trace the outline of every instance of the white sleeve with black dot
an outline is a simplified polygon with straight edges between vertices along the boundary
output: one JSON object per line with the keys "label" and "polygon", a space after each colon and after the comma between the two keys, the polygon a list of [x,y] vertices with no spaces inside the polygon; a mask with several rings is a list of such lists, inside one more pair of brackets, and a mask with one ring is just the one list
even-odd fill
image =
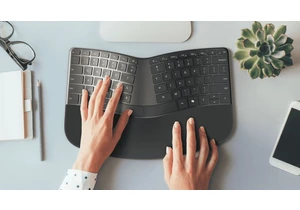
{"label": "white sleeve with black dot", "polygon": [[97,179],[97,173],[92,173],[84,171],[79,170],[69,169],[59,189],[62,190],[93,190]]}

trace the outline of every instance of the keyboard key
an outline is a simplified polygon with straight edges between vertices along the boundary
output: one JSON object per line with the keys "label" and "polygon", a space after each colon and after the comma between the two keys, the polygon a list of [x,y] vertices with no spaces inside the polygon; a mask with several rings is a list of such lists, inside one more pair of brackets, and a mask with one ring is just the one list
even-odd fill
{"label": "keyboard key", "polygon": [[93,67],[85,67],[84,70],[84,74],[87,75],[92,75]]}
{"label": "keyboard key", "polygon": [[88,91],[89,95],[93,95],[92,94],[94,90],[94,87],[92,86],[86,86],[85,90],[86,89]]}
{"label": "keyboard key", "polygon": [[99,80],[102,80],[102,78],[95,77],[94,80],[94,86],[96,86],[97,85]]}
{"label": "keyboard key", "polygon": [[231,92],[229,90],[229,85],[227,84],[221,84],[219,85],[210,85],[210,92],[213,93],[227,93]]}
{"label": "keyboard key", "polygon": [[73,49],[72,51],[72,55],[80,55],[81,54],[81,50],[77,49]]}
{"label": "keyboard key", "polygon": [[199,50],[198,53],[198,55],[203,56],[207,55],[207,54],[206,50]]}
{"label": "keyboard key", "polygon": [[172,90],[176,88],[176,85],[174,81],[170,82],[168,82],[167,85],[168,90]]}
{"label": "keyboard key", "polygon": [[128,67],[127,72],[133,74],[137,73],[136,72],[137,66],[136,66],[129,64]]}
{"label": "keyboard key", "polygon": [[201,58],[194,58],[194,65],[196,66],[200,66],[201,64]]}
{"label": "keyboard key", "polygon": [[84,65],[89,65],[90,58],[88,57],[81,57],[81,64]]}
{"label": "keyboard key", "polygon": [[164,94],[160,94],[156,96],[157,102],[160,103],[168,102],[168,101],[172,100],[172,97],[170,93],[162,93]]}
{"label": "keyboard key", "polygon": [[76,66],[72,65],[70,70],[70,74],[82,74],[83,72],[83,67],[81,66]]}
{"label": "keyboard key", "polygon": [[209,103],[212,104],[219,104],[219,99],[218,98],[216,99],[209,100]]}
{"label": "keyboard key", "polygon": [[122,73],[121,77],[121,81],[128,83],[129,83],[133,84],[134,82],[135,77],[133,75],[125,74],[127,73]]}
{"label": "keyboard key", "polygon": [[88,50],[82,50],[82,55],[87,56],[91,55],[90,54],[90,51]]}
{"label": "keyboard key", "polygon": [[153,58],[149,60],[149,62],[151,65],[155,64],[159,62],[159,59],[157,58]]}
{"label": "keyboard key", "polygon": [[110,57],[110,58],[114,60],[118,60],[119,59],[119,55],[112,53]]}
{"label": "keyboard key", "polygon": [[162,74],[163,81],[168,81],[172,79],[172,76],[170,72],[167,72]]}
{"label": "keyboard key", "polygon": [[189,52],[189,56],[192,57],[197,57],[198,56],[196,51],[192,52]]}
{"label": "keyboard key", "polygon": [[190,76],[190,72],[189,69],[182,69],[181,71],[181,75],[184,77]]}
{"label": "keyboard key", "polygon": [[83,76],[75,75],[70,75],[70,83],[71,83],[75,84],[73,83],[78,84],[83,84],[83,81],[84,77]]}
{"label": "keyboard key", "polygon": [[228,74],[228,66],[226,65],[220,65],[219,68],[219,73],[222,74]]}
{"label": "keyboard key", "polygon": [[189,107],[194,107],[198,106],[198,98],[196,97],[189,97],[188,100]]}
{"label": "keyboard key", "polygon": [[185,86],[184,80],[182,79],[178,80],[177,79],[176,84],[177,88],[180,88]]}
{"label": "keyboard key", "polygon": [[205,85],[201,86],[200,87],[200,93],[203,94],[208,94],[209,92],[209,86]]}
{"label": "keyboard key", "polygon": [[199,87],[192,87],[191,90],[191,95],[199,95],[200,93]]}
{"label": "keyboard key", "polygon": [[155,84],[157,84],[162,82],[162,75],[160,74],[156,74],[158,75],[153,75],[152,77],[154,85]]}
{"label": "keyboard key", "polygon": [[111,91],[113,90],[109,90],[106,95],[106,98],[110,98],[111,97],[113,92]]}
{"label": "keyboard key", "polygon": [[71,64],[79,64],[80,62],[80,57],[78,56],[72,56],[71,59]]}
{"label": "keyboard key", "polygon": [[131,96],[127,94],[125,94],[123,93],[120,99],[121,102],[130,103],[131,99]]}
{"label": "keyboard key", "polygon": [[120,61],[127,62],[128,62],[128,57],[124,56],[121,55],[120,57]]}
{"label": "keyboard key", "polygon": [[178,100],[178,103],[179,109],[184,109],[188,108],[188,103],[187,99],[182,99]]}
{"label": "keyboard key", "polygon": [[162,63],[154,65],[153,65],[150,67],[152,75],[153,74],[160,73],[160,72],[164,72],[166,69],[165,70],[165,65]]}
{"label": "keyboard key", "polygon": [[93,75],[96,76],[100,77],[101,75],[102,69],[100,68],[94,68],[94,72]]}
{"label": "keyboard key", "polygon": [[111,60],[110,59],[108,68],[113,69],[113,70],[116,69],[117,65],[117,61]]}
{"label": "keyboard key", "polygon": [[71,85],[73,84],[69,85],[69,93],[80,93],[81,94],[82,93],[82,89],[84,89],[84,86],[82,85]]}
{"label": "keyboard key", "polygon": [[98,58],[91,58],[91,66],[98,66],[99,60]]}
{"label": "keyboard key", "polygon": [[179,57],[184,58],[188,57],[188,53],[187,52],[183,52],[179,54]]}
{"label": "keyboard key", "polygon": [[204,84],[204,77],[202,76],[198,76],[200,77],[195,77],[195,85],[199,85]]}
{"label": "keyboard key", "polygon": [[209,73],[212,74],[218,74],[218,66],[216,65],[212,65],[210,66],[209,67]]}
{"label": "keyboard key", "polygon": [[203,95],[199,96],[199,104],[202,105],[207,105],[208,103],[208,96],[206,95]]}
{"label": "keyboard key", "polygon": [[125,72],[126,70],[127,64],[120,62],[118,66],[118,70],[123,71]]}
{"label": "keyboard key", "polygon": [[137,65],[138,62],[136,58],[129,58],[129,63],[136,65]]}
{"label": "keyboard key", "polygon": [[228,83],[229,81],[229,77],[226,75],[214,75],[214,83]]}
{"label": "keyboard key", "polygon": [[209,67],[207,66],[201,66],[200,69],[200,75],[207,75],[209,72]]}
{"label": "keyboard key", "polygon": [[228,94],[221,94],[220,97],[220,102],[223,103],[230,103],[230,95]]}
{"label": "keyboard key", "polygon": [[190,69],[192,77],[193,76],[199,75],[199,67],[194,67]]}
{"label": "keyboard key", "polygon": [[108,60],[104,59],[100,59],[100,65],[98,66],[106,68],[107,66]]}
{"label": "keyboard key", "polygon": [[227,56],[212,56],[212,63],[215,64],[227,64],[228,62]]}
{"label": "keyboard key", "polygon": [[112,90],[116,89],[119,82],[120,81],[113,81],[111,87],[111,89],[114,89]]}
{"label": "keyboard key", "polygon": [[101,57],[105,58],[109,58],[109,53],[107,52],[101,52]]}
{"label": "keyboard key", "polygon": [[177,54],[173,54],[169,56],[170,61],[171,60],[178,59],[178,55]]}
{"label": "keyboard key", "polygon": [[209,99],[215,99],[219,98],[219,94],[210,94],[209,97]]}
{"label": "keyboard key", "polygon": [[108,69],[104,69],[103,68],[102,77],[109,76],[110,78],[111,74],[112,71]]}
{"label": "keyboard key", "polygon": [[170,61],[166,63],[166,68],[167,70],[171,70],[175,68],[175,65],[173,61]]}
{"label": "keyboard key", "polygon": [[177,91],[173,91],[172,94],[173,98],[176,99],[181,98],[181,94],[180,90],[175,90]]}
{"label": "keyboard key", "polygon": [[93,77],[87,76],[85,76],[84,83],[84,84],[91,85],[93,84]]}
{"label": "keyboard key", "polygon": [[185,97],[190,96],[190,89],[188,88],[184,88],[180,91],[182,92],[182,96]]}
{"label": "keyboard key", "polygon": [[156,93],[161,93],[167,91],[167,88],[165,84],[159,84],[154,86],[155,92]]}
{"label": "keyboard key", "polygon": [[202,64],[205,65],[210,65],[211,63],[211,56],[205,56],[203,57],[202,58]]}
{"label": "keyboard key", "polygon": [[187,79],[186,80],[186,85],[189,86],[193,86],[194,84],[194,78],[189,78]]}
{"label": "keyboard key", "polygon": [[112,79],[117,80],[121,79],[120,78],[121,73],[116,71],[115,70],[112,74],[111,80]]}
{"label": "keyboard key", "polygon": [[176,61],[175,62],[175,67],[178,68],[184,67],[184,63],[183,60],[178,60]]}
{"label": "keyboard key", "polygon": [[123,84],[123,91],[126,93],[132,93],[133,87],[132,85],[127,84]]}
{"label": "keyboard key", "polygon": [[185,59],[184,62],[186,67],[192,66],[193,64],[193,59],[191,58],[187,58],[189,59]]}
{"label": "keyboard key", "polygon": [[79,95],[71,94],[69,94],[68,99],[68,104],[78,104]]}
{"label": "keyboard key", "polygon": [[91,56],[98,57],[99,57],[100,53],[99,51],[92,51],[91,54]]}
{"label": "keyboard key", "polygon": [[159,59],[160,62],[163,62],[168,60],[168,57],[166,56],[161,56]]}
{"label": "keyboard key", "polygon": [[174,79],[181,78],[181,75],[179,70],[175,70],[177,71],[172,71],[173,80]]}
{"label": "keyboard key", "polygon": [[209,76],[205,76],[204,79],[204,83],[207,84],[212,84],[213,82],[213,76],[211,75],[207,75]]}
{"label": "keyboard key", "polygon": [[212,49],[208,49],[210,50],[207,50],[207,54],[210,55],[216,55],[217,54],[216,50]]}

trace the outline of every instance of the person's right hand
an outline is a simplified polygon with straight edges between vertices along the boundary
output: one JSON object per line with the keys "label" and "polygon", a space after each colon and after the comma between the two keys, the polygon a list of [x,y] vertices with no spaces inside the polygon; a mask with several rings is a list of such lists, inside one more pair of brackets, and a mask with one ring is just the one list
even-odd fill
{"label": "person's right hand", "polygon": [[187,148],[186,156],[183,156],[180,124],[176,121],[173,126],[172,137],[173,135],[172,144],[173,148],[167,147],[166,155],[163,160],[164,166],[164,177],[169,189],[174,190],[202,190],[208,189],[211,176],[216,165],[218,158],[218,149],[214,139],[210,141],[211,151],[211,156],[209,160],[208,158],[210,149],[209,148],[207,137],[204,127],[199,128],[200,136],[200,151],[198,157],[196,157],[196,143],[195,126],[194,119],[190,118],[187,122],[187,134],[186,138],[187,144]]}

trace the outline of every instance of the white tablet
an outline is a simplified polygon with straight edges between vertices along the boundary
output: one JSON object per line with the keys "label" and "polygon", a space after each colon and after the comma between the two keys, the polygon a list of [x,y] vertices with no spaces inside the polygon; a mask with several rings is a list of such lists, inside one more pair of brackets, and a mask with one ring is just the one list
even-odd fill
{"label": "white tablet", "polygon": [[192,31],[191,21],[105,21],[100,23],[100,34],[102,38],[106,41],[113,42],[174,42],[183,42],[189,39],[191,35]]}

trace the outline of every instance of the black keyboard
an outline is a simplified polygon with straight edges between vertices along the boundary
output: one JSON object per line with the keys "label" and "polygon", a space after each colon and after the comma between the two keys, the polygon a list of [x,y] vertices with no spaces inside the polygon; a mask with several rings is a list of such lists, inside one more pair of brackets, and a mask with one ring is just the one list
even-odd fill
{"label": "black keyboard", "polygon": [[130,108],[134,110],[134,115],[138,117],[145,117],[161,115],[180,110],[201,106],[215,106],[231,104],[231,92],[229,68],[229,56],[226,48],[197,49],[174,52],[149,58],[139,58],[109,51],[78,48],[71,49],[68,79],[67,104],[72,105],[79,106],[81,102],[81,97],[82,89],[86,89],[91,95],[97,82],[106,76],[110,76],[111,80],[111,85],[106,97],[108,101],[119,82],[123,83],[124,88],[117,111],[117,113],[121,113],[125,109]]}

